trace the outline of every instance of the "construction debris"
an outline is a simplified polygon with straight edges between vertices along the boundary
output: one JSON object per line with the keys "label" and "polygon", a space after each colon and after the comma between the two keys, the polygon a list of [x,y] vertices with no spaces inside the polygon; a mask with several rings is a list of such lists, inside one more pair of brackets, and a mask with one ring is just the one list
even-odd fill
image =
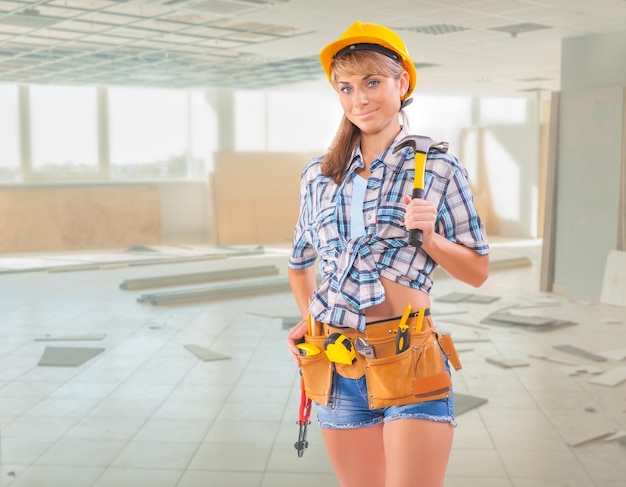
{"label": "construction debris", "polygon": [[468,302],[472,303],[487,304],[491,303],[500,299],[500,297],[494,296],[479,295],[470,293],[458,293],[454,292],[440,297],[434,298],[435,301],[450,303]]}
{"label": "construction debris", "polygon": [[485,361],[489,363],[497,366],[503,368],[525,367],[530,365],[528,362],[520,359],[513,359],[515,358],[507,359],[495,359],[487,357],[486,356]]}
{"label": "construction debris", "polygon": [[125,290],[135,290],[174,286],[178,286],[211,282],[250,278],[280,274],[277,266],[268,265],[245,268],[238,268],[205,272],[185,274],[181,274],[124,280],[119,287]]}
{"label": "construction debris", "polygon": [[553,348],[560,351],[571,354],[590,360],[598,362],[603,362],[607,360],[606,358],[602,356],[588,351],[575,346],[569,345],[554,345]]}
{"label": "construction debris", "polygon": [[42,356],[37,366],[79,366],[95,357],[106,350],[103,348],[90,348],[68,347],[46,347]]}
{"label": "construction debris", "polygon": [[232,358],[231,357],[215,352],[207,348],[192,344],[185,344],[184,347],[199,358],[204,361],[208,361],[225,360]]}
{"label": "construction debris", "polygon": [[588,382],[595,384],[613,387],[618,385],[625,381],[626,381],[626,366],[619,366],[607,371],[602,374],[591,379]]}
{"label": "construction debris", "polygon": [[468,411],[478,407],[483,404],[487,403],[489,401],[487,399],[455,392],[453,395],[454,401],[454,405],[455,415],[458,416]]}
{"label": "construction debris", "polygon": [[140,295],[137,301],[141,303],[148,303],[152,305],[164,305],[224,299],[232,297],[247,297],[253,295],[269,294],[274,293],[287,292],[291,289],[287,278],[274,278],[276,279],[258,280],[243,282],[227,283],[200,288],[192,289],[187,289],[165,292],[145,294]]}
{"label": "construction debris", "polygon": [[38,342],[59,341],[96,341],[103,340],[106,336],[106,334],[95,334],[93,335],[85,335],[55,336],[57,337],[47,335],[44,337],[39,338],[35,338],[34,341]]}
{"label": "construction debris", "polygon": [[504,327],[525,329],[531,331],[541,331],[539,332],[551,331],[565,327],[577,325],[577,323],[567,320],[560,320],[548,317],[530,316],[515,314],[508,312],[496,312],[488,315],[480,323]]}

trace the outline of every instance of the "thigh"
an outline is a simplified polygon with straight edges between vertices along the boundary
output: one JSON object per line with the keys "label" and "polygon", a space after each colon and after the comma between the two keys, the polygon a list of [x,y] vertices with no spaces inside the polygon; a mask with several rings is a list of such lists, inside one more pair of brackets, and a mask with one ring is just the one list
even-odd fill
{"label": "thigh", "polygon": [[322,428],[322,432],[329,457],[337,478],[341,487],[385,487],[385,453],[383,443],[383,423],[372,426],[354,429],[336,429]]}
{"label": "thigh", "polygon": [[385,423],[383,434],[386,462],[386,487],[440,487],[444,485],[445,474],[452,446],[454,427],[451,423],[419,419],[398,419]]}

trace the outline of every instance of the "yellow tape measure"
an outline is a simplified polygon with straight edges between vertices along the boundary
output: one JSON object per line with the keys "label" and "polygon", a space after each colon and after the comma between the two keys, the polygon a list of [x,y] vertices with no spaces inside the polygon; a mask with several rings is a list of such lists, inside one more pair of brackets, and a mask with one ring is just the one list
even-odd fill
{"label": "yellow tape measure", "polygon": [[351,365],[355,363],[357,359],[355,348],[349,338],[342,334],[337,332],[336,332],[329,335],[324,342],[324,349],[330,361],[333,362]]}
{"label": "yellow tape measure", "polygon": [[296,344],[296,346],[299,350],[301,356],[312,356],[317,355],[321,353],[320,349],[315,345],[308,343],[298,343],[300,344]]}

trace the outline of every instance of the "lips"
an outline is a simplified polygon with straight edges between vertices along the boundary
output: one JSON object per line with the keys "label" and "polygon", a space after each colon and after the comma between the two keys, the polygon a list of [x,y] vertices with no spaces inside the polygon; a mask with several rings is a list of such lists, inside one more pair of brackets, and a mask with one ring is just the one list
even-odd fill
{"label": "lips", "polygon": [[371,110],[369,111],[360,113],[355,115],[357,118],[361,119],[365,119],[371,117],[374,113],[375,115],[376,110]]}

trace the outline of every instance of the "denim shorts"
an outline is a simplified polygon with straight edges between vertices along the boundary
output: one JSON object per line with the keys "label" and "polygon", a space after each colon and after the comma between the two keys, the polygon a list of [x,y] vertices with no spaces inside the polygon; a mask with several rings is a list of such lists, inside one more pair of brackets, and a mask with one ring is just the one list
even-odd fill
{"label": "denim shorts", "polygon": [[393,406],[375,409],[369,409],[365,375],[357,380],[347,378],[335,373],[333,377],[332,391],[327,408],[316,402],[318,423],[322,428],[337,429],[352,429],[368,427],[384,422],[400,419],[419,419],[450,423],[455,426],[453,397],[400,406]]}

